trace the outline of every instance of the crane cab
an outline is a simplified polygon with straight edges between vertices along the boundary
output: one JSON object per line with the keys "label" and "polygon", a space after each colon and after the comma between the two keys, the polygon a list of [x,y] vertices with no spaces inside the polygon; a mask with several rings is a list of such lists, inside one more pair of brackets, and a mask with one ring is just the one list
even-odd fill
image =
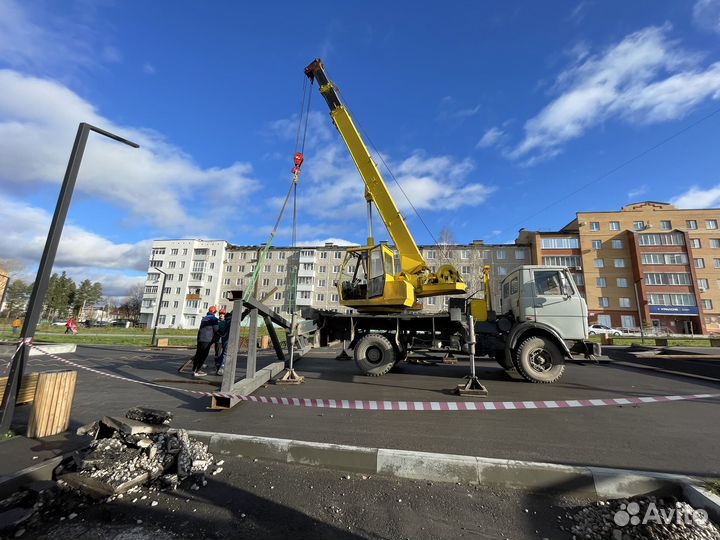
{"label": "crane cab", "polygon": [[395,254],[385,243],[373,246],[365,246],[348,249],[342,265],[338,281],[338,288],[341,304],[365,312],[389,312],[402,311],[408,309],[420,309],[421,305],[416,302],[414,287],[401,275],[397,275]]}

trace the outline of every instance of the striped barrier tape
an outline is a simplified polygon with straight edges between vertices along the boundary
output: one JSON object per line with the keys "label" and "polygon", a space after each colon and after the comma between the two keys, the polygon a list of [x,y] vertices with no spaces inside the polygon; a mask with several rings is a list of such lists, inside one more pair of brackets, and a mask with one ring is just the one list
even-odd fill
{"label": "striped barrier tape", "polygon": [[679,395],[563,400],[477,402],[449,401],[451,402],[425,401],[347,400],[281,397],[242,395],[220,392],[206,392],[174,387],[130,378],[105,372],[85,366],[45,351],[34,345],[29,345],[42,353],[71,366],[103,376],[151,387],[179,391],[194,394],[200,397],[217,397],[264,404],[314,408],[382,411],[439,411],[448,412],[514,410],[531,410],[636,405],[720,398],[720,393],[710,393]]}

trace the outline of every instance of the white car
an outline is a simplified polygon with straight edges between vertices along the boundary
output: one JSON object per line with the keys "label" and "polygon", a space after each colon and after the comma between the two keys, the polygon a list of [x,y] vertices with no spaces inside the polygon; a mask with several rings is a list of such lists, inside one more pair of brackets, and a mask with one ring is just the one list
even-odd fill
{"label": "white car", "polygon": [[601,324],[593,324],[589,326],[588,335],[592,336],[598,334],[608,334],[614,336],[619,336],[623,333],[621,331]]}

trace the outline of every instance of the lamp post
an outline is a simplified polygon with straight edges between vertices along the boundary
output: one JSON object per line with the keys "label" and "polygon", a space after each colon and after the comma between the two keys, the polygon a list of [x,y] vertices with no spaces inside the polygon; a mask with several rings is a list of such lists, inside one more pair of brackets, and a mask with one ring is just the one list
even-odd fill
{"label": "lamp post", "polygon": [[21,332],[21,340],[13,356],[1,405],[2,415],[0,422],[0,433],[5,433],[9,430],[14,413],[15,405],[24,367],[28,357],[29,350],[41,313],[44,299],[48,288],[50,275],[71,200],[89,133],[92,131],[134,148],[139,148],[139,145],[114,134],[83,122],[79,125],[46,241],[28,304],[28,309]]}
{"label": "lamp post", "polygon": [[638,287],[638,283],[642,282],[644,278],[640,278],[634,282],[634,288],[637,308],[640,326],[641,339],[641,343],[644,343],[644,327],[643,322],[642,311],[639,299]]}
{"label": "lamp post", "polygon": [[[159,297],[158,304],[157,312],[155,316],[153,332],[151,340],[151,347],[156,345],[155,341],[160,313],[161,308],[163,299],[167,275],[164,271],[157,267],[152,267],[163,275],[162,284]],[[155,261],[151,261],[151,264]]]}
{"label": "lamp post", "polygon": [[5,281],[3,289],[2,296],[0,300],[0,309],[1,311],[4,304],[7,292],[8,287],[10,282],[10,276],[6,274],[2,273],[0,273],[0,277],[4,278]]}

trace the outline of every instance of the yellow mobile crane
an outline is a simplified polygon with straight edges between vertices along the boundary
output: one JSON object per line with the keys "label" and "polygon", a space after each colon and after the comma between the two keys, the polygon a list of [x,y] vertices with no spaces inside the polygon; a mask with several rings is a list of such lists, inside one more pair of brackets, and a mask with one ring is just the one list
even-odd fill
{"label": "yellow mobile crane", "polygon": [[[321,59],[316,59],[304,70],[309,80],[318,82],[320,92],[328,104],[332,120],[346,145],[365,184],[365,198],[367,202],[369,231],[367,245],[348,249],[342,267],[338,287],[341,304],[363,312],[398,312],[420,308],[417,298],[444,295],[458,295],[466,292],[466,285],[457,269],[450,264],[443,264],[435,273],[430,270],[399,211],[348,110],[343,104],[334,85],[329,79]],[[386,244],[375,245],[372,229],[372,206],[374,202],[397,251],[398,259]]]}
{"label": "yellow mobile crane", "polygon": [[[358,312],[346,313],[305,308],[302,316],[315,322],[323,345],[335,340],[347,340],[359,368],[369,376],[383,376],[399,361],[404,361],[410,351],[443,351],[493,357],[507,371],[516,371],[531,383],[550,383],[560,379],[564,370],[564,361],[579,353],[587,357],[599,354],[599,347],[585,341],[588,327],[587,305],[567,268],[546,266],[521,266],[509,273],[502,281],[500,299],[490,299],[489,268],[485,266],[482,276],[484,298],[450,298],[447,312],[425,313],[419,311],[418,298],[442,295],[460,295],[466,292],[466,285],[456,268],[447,264],[432,273],[414,240],[335,86],[328,78],[321,60],[316,59],[304,70],[307,77],[316,82],[330,109],[330,116],[344,141],[363,179],[368,207],[369,231],[367,245],[348,249],[338,284],[341,304],[354,308]],[[372,234],[372,207],[374,203],[394,243],[398,256],[385,244],[376,245]],[[473,371],[469,381],[477,380]]]}

